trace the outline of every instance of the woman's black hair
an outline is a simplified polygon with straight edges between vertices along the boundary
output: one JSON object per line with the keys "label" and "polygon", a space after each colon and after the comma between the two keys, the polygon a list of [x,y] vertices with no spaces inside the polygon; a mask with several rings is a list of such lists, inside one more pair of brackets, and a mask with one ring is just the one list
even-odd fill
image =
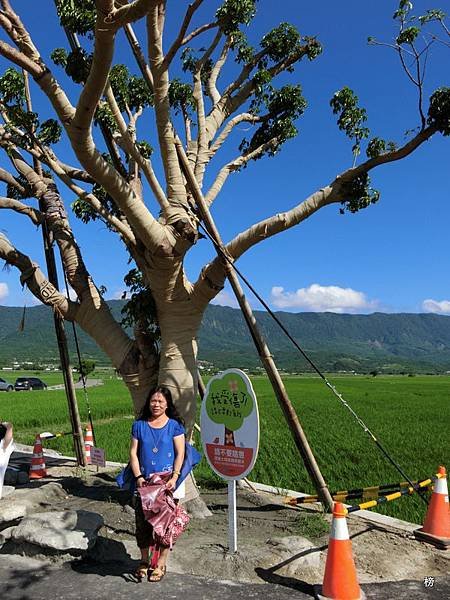
{"label": "woman's black hair", "polygon": [[4,423],[0,423],[0,442],[6,435],[7,430],[5,425],[2,424]]}
{"label": "woman's black hair", "polygon": [[177,421],[184,426],[184,420],[179,414],[177,410],[173,401],[171,391],[166,387],[162,386],[158,386],[149,391],[148,395],[144,406],[139,416],[139,420],[148,420],[151,416],[150,399],[155,393],[159,393],[163,395],[167,403],[166,414],[168,417]]}

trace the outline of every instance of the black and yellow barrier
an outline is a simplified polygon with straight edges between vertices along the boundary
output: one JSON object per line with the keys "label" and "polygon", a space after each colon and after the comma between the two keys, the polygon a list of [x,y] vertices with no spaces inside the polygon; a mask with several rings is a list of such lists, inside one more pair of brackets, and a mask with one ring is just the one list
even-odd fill
{"label": "black and yellow barrier", "polygon": [[[403,482],[391,484],[385,484],[374,486],[349,490],[336,491],[331,494],[334,501],[339,502],[361,498],[369,501],[364,503],[356,507],[352,507],[349,511],[376,506],[377,503],[381,503],[395,499],[405,495],[414,493],[418,489],[425,489],[433,484],[431,478],[417,482],[413,482],[414,488],[407,482]],[[285,503],[294,506],[301,504],[316,503],[320,501],[317,495],[312,495],[298,498],[290,496],[285,499]]]}
{"label": "black and yellow barrier", "polygon": [[[369,501],[355,506],[348,507],[348,513],[355,512],[355,511],[368,509],[384,503],[395,500],[405,495],[411,495],[416,492],[418,492],[429,487],[433,484],[433,479],[426,479],[414,485],[414,487],[409,486],[399,491],[381,496],[378,499]],[[435,475],[436,478],[440,478],[443,476],[439,473]]]}

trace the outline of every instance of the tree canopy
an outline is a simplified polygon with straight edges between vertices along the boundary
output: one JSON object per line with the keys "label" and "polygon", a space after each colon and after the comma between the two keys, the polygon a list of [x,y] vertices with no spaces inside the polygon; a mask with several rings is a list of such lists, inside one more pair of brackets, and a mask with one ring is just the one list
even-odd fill
{"label": "tree canopy", "polygon": [[[308,103],[297,77],[298,69],[318,59],[323,51],[318,35],[300,32],[288,22],[277,23],[257,40],[249,32],[259,4],[256,0],[195,0],[175,3],[169,0],[55,0],[56,8],[66,43],[44,56],[34,41],[32,28],[8,0],[1,0],[0,24],[3,30],[0,55],[9,64],[0,78],[0,143],[6,167],[0,170],[0,179],[5,185],[0,207],[25,215],[36,225],[44,226],[59,249],[74,299],[54,287],[41,265],[15,245],[14,237],[0,233],[0,257],[19,270],[22,283],[38,298],[68,320],[77,322],[107,353],[129,387],[137,412],[155,380],[171,387],[190,424],[195,416],[196,362],[196,335],[205,308],[224,286],[226,272],[220,256],[204,265],[194,282],[189,281],[184,270],[185,256],[203,235],[200,213],[181,163],[184,156],[209,207],[220,201],[220,194],[229,179],[257,161],[277,156],[296,135]],[[375,169],[408,157],[435,135],[450,135],[450,88],[442,85],[428,92],[425,83],[430,47],[448,48],[449,35],[444,12],[434,9],[416,15],[410,2],[401,0],[393,16],[397,31],[391,40],[368,39],[370,44],[386,46],[399,57],[399,66],[412,85],[417,116],[405,141],[384,139],[370,130],[368,116],[355,91],[344,85],[329,100],[339,128],[349,141],[349,167],[301,200],[294,199],[291,208],[279,214],[275,203],[272,215],[242,230],[226,243],[226,254],[234,261],[260,242],[297,225],[328,205],[336,204],[343,213],[364,211],[380,197],[369,177]],[[69,223],[75,219],[87,224],[98,220],[120,239],[129,255],[130,269],[124,278],[129,290],[123,323],[115,322],[103,298],[102,288],[94,282]],[[135,327],[133,339],[124,331],[124,324]],[[63,149],[64,144],[71,147],[71,160]]]}

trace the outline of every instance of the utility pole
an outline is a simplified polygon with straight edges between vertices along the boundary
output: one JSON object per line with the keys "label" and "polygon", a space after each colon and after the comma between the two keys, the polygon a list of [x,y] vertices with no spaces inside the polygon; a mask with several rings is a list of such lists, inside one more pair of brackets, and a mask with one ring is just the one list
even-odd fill
{"label": "utility pole", "polygon": [[[60,360],[67,400],[75,453],[78,465],[85,467],[86,463],[83,433],[79,413],[75,389],[71,370],[64,323],[62,317],[55,311],[53,311],[54,324],[57,341]],[[54,252],[51,240],[51,233],[48,228],[45,218],[42,224],[43,243],[49,282],[57,289],[59,289],[57,271]],[[32,105],[27,72],[23,71],[25,86],[25,92],[28,112],[32,112]],[[43,177],[42,168],[39,160],[33,158],[34,168],[41,178]],[[42,195],[39,199],[39,209],[45,215],[47,210]]]}

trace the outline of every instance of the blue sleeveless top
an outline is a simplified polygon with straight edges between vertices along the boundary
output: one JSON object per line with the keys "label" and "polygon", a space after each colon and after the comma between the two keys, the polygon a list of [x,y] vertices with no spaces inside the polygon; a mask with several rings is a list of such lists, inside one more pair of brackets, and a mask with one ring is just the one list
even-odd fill
{"label": "blue sleeveless top", "polygon": [[[138,455],[141,472],[147,479],[151,473],[166,471],[172,471],[175,458],[175,451],[173,438],[185,434],[185,429],[178,421],[169,418],[165,426],[159,429],[152,427],[146,420],[138,420],[133,423],[131,433],[131,437],[135,439],[139,442],[138,449]],[[157,452],[152,451],[157,448]]]}

